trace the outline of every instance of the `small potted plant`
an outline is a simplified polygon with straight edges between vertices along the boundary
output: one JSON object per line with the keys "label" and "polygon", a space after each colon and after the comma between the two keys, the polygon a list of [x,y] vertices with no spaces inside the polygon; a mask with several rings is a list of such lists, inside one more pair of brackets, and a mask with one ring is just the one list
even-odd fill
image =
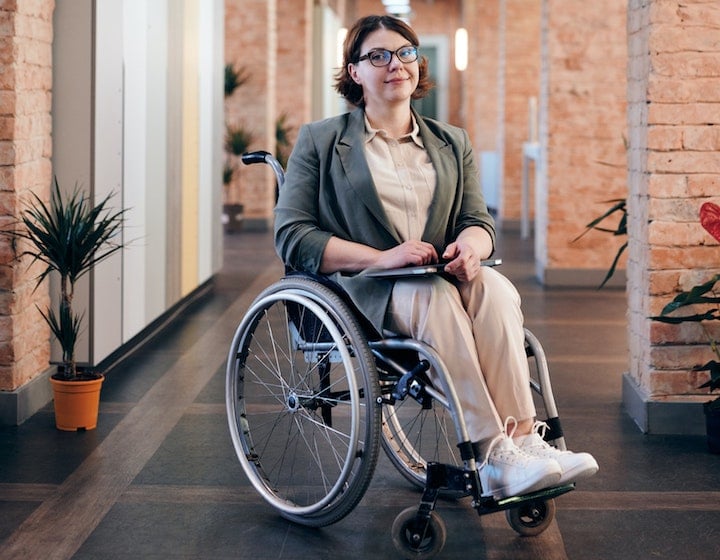
{"label": "small potted plant", "polygon": [[[226,125],[225,148],[227,158],[223,173],[224,180],[227,179],[226,188],[239,174],[239,169],[231,162],[231,158],[236,159],[246,152],[254,139],[253,133],[241,125]],[[244,208],[243,204],[226,200],[223,208],[226,231],[230,233],[240,231],[242,224]]]}
{"label": "small potted plant", "polygon": [[[720,286],[720,274],[716,274],[708,280],[680,293],[669,303],[662,310],[659,316],[652,319],[671,324],[678,324],[686,322],[695,322],[701,326],[709,342],[710,347],[717,359],[709,360],[705,364],[693,366],[693,371],[709,371],[709,380],[698,388],[708,388],[711,392],[715,389],[720,389],[720,350],[718,346],[719,342],[707,328],[708,321],[720,321],[720,296],[717,291]],[[704,404],[709,450],[714,453],[720,453],[720,396]],[[700,221],[702,226],[720,243],[720,206],[707,202],[702,205],[700,211]],[[693,313],[682,315],[674,314],[679,309],[697,305],[701,307]]]}
{"label": "small potted plant", "polygon": [[46,203],[34,194],[31,202],[22,212],[13,230],[5,232],[15,240],[22,240],[26,243],[20,248],[18,258],[28,256],[44,265],[44,269],[37,279],[36,289],[52,273],[59,275],[59,291],[56,309],[39,310],[62,349],[62,360],[56,373],[51,376],[54,393],[54,401],[57,427],[63,430],[94,429],[97,423],[100,388],[104,375],[77,368],[75,349],[81,327],[83,316],[72,309],[76,282],[98,263],[121,249],[123,245],[118,240],[121,233],[125,210],[113,210],[108,207],[112,193],[95,206],[76,188],[71,194],[64,196],[56,179],[52,185],[50,201]]}

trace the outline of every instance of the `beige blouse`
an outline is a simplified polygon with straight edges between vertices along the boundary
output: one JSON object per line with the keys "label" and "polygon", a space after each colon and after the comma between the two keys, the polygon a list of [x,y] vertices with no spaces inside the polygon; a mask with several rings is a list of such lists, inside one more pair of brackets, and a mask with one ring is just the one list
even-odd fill
{"label": "beige blouse", "polygon": [[396,139],[389,136],[385,130],[372,128],[366,116],[365,121],[366,131],[365,154],[377,191],[391,224],[395,227],[402,241],[421,239],[427,219],[428,211],[434,195],[437,175],[425,149],[419,133],[419,127],[413,117],[413,130],[406,135]]}

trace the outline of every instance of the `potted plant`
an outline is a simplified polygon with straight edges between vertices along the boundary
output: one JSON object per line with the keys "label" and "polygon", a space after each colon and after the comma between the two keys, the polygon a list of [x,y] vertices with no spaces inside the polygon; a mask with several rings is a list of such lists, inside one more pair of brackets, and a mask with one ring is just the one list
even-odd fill
{"label": "potted plant", "polygon": [[30,204],[22,212],[13,230],[6,232],[15,240],[24,240],[27,244],[20,248],[19,258],[26,256],[32,257],[32,262],[38,261],[46,267],[37,278],[36,289],[52,272],[59,275],[59,291],[56,309],[39,310],[62,349],[62,360],[56,373],[51,376],[54,393],[54,399],[57,428],[64,430],[91,429],[96,428],[99,402],[99,394],[104,375],[79,368],[76,362],[75,349],[81,327],[83,316],[72,309],[76,282],[98,263],[121,249],[123,245],[116,240],[120,234],[125,211],[108,209],[112,193],[95,206],[76,187],[70,195],[64,196],[56,179],[51,189],[50,202],[46,203],[35,194]]}
{"label": "potted plant", "polygon": [[[717,291],[720,287],[720,274],[716,274],[708,280],[680,293],[662,309],[660,315],[652,318],[658,321],[673,324],[678,324],[686,322],[694,322],[699,324],[708,340],[710,348],[717,358],[709,361],[704,364],[693,367],[693,371],[706,371],[710,374],[708,380],[698,388],[708,388],[711,392],[715,389],[720,389],[720,350],[718,346],[719,342],[707,327],[708,322],[720,321],[720,296]],[[720,453],[720,396],[704,404],[708,442],[709,450],[714,453]],[[702,226],[720,243],[720,206],[707,202],[702,205],[700,211],[700,221]],[[678,310],[689,306],[701,306],[693,312],[683,315],[674,314]]]}
{"label": "potted plant", "polygon": [[[226,125],[225,148],[227,158],[223,173],[223,179],[227,181],[225,186],[229,186],[233,179],[239,175],[239,170],[237,166],[233,165],[231,158],[237,159],[245,153],[254,139],[253,133],[241,125]],[[227,232],[235,232],[241,230],[244,208],[241,203],[227,201],[224,205],[224,219]]]}
{"label": "potted plant", "polygon": [[[252,133],[240,125],[234,126],[226,125],[225,147],[226,157],[223,168],[223,182],[225,193],[222,218],[226,233],[235,232],[241,230],[244,208],[243,204],[230,200],[230,187],[240,172],[235,160],[246,151],[253,138]],[[224,95],[226,99],[232,97],[235,91],[250,80],[250,74],[245,67],[236,68],[233,64],[225,64],[225,88]]]}

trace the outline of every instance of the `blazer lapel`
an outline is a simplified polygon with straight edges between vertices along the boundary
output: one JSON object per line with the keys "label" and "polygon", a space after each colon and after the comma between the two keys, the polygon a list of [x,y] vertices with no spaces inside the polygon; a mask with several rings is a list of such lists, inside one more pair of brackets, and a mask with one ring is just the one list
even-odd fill
{"label": "blazer lapel", "polygon": [[337,152],[346,177],[354,195],[361,201],[384,228],[399,242],[399,235],[388,219],[376,190],[369,167],[365,158],[363,146],[365,125],[364,120],[364,113],[362,109],[357,109],[349,114],[347,128],[343,131],[336,147]]}
{"label": "blazer lapel", "polygon": [[444,244],[449,215],[451,216],[456,196],[458,178],[457,161],[450,144],[434,134],[419,115],[415,114],[420,130],[420,135],[429,157],[436,171],[437,181],[432,203],[430,209],[423,236],[425,240],[432,242],[438,241]]}

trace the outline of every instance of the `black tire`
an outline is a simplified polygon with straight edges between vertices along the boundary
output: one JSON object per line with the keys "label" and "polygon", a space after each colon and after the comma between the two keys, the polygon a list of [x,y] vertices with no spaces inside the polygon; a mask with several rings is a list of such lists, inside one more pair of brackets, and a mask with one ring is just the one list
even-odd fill
{"label": "black tire", "polygon": [[447,534],[446,527],[441,517],[434,510],[430,514],[430,518],[425,526],[425,521],[417,519],[417,508],[411,507],[402,511],[396,518],[392,527],[392,538],[394,546],[405,559],[412,560],[425,560],[433,557],[441,551],[445,544]]}
{"label": "black tire", "polygon": [[546,530],[550,525],[555,517],[556,507],[553,499],[547,500],[531,500],[523,503],[515,508],[506,510],[506,518],[510,526],[519,534],[523,536],[535,536],[540,534]]}

